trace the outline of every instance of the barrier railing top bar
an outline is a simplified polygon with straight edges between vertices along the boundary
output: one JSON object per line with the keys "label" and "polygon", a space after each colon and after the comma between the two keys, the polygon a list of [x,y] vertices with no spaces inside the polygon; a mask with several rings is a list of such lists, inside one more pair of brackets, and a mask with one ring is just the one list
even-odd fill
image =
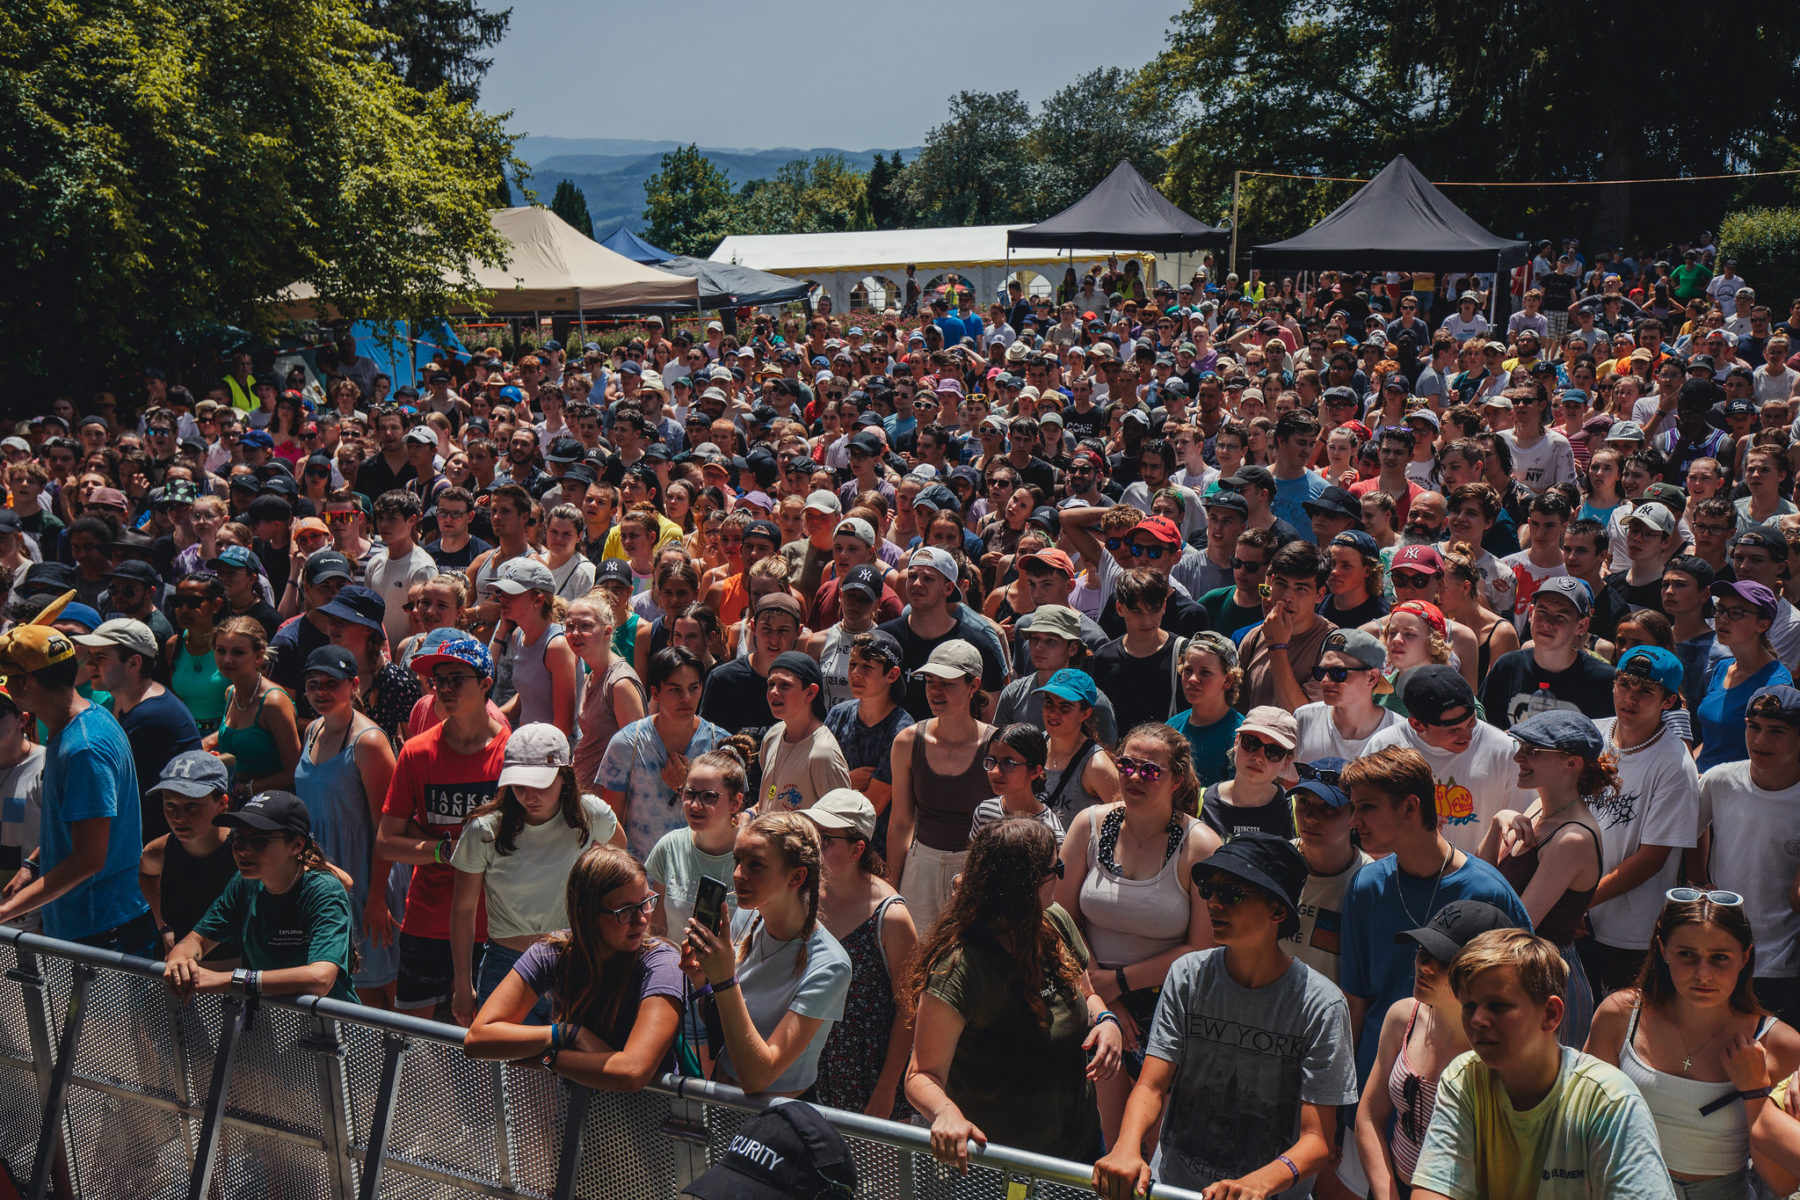
{"label": "barrier railing top bar", "polygon": [[[461,1047],[466,1032],[460,1027],[408,1015],[320,997],[260,997],[259,1002],[315,1016]],[[161,965],[151,960],[51,938],[0,925],[0,945],[9,944],[22,952],[37,953],[160,981],[162,977]],[[976,1144],[969,1146],[970,1164],[1002,1172],[1021,1172],[1073,1187],[1088,1187],[1092,1169],[1082,1164],[1005,1146]],[[682,1100],[697,1101],[757,1113],[790,1100],[785,1098],[746,1094],[735,1087],[668,1073],[648,1086],[650,1090]],[[859,1138],[926,1155],[930,1154],[930,1134],[926,1128],[818,1106],[833,1126]],[[1198,1192],[1157,1184],[1149,1194],[1159,1200],[1203,1200]]]}

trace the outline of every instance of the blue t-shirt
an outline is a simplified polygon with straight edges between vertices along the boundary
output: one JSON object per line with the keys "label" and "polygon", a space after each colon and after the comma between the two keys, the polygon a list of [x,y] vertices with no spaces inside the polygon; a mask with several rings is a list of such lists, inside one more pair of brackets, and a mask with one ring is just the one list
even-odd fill
{"label": "blue t-shirt", "polygon": [[1714,663],[1707,691],[1696,710],[1702,747],[1696,763],[1700,773],[1723,763],[1746,760],[1748,756],[1745,740],[1747,707],[1752,697],[1762,688],[1793,683],[1789,668],[1774,659],[1742,683],[1727,689],[1725,683],[1729,669],[1735,662],[1735,658],[1723,657]]}
{"label": "blue t-shirt", "polygon": [[[177,754],[201,748],[201,735],[189,708],[174,694],[165,690],[159,695],[145,699],[118,719],[132,748],[135,773],[141,787],[154,785],[164,767]],[[146,842],[169,831],[161,807],[161,794],[145,797],[142,806],[143,835]]]}
{"label": "blue t-shirt", "polygon": [[1229,708],[1225,717],[1209,725],[1196,727],[1189,724],[1193,713],[1190,708],[1171,718],[1168,724],[1187,739],[1192,749],[1193,766],[1203,789],[1232,777],[1233,771],[1229,756],[1238,728],[1244,721],[1243,715]]}
{"label": "blue t-shirt", "polygon": [[1399,873],[1396,856],[1390,855],[1366,865],[1351,879],[1344,902],[1342,948],[1339,984],[1345,995],[1369,999],[1357,1053],[1359,1079],[1366,1079],[1374,1063],[1383,1019],[1392,1004],[1412,993],[1414,982],[1413,960],[1418,946],[1410,940],[1396,945],[1394,934],[1425,926],[1434,914],[1454,899],[1486,902],[1509,914],[1521,929],[1531,930],[1530,918],[1520,899],[1495,867],[1469,854],[1461,867],[1441,877],[1416,878]]}
{"label": "blue t-shirt", "polygon": [[968,336],[968,329],[960,319],[952,315],[947,315],[942,317],[935,318],[932,323],[943,333],[945,349],[958,345],[963,337]]}
{"label": "blue t-shirt", "polygon": [[1317,543],[1311,524],[1311,515],[1304,510],[1305,502],[1316,499],[1328,485],[1322,476],[1313,471],[1304,471],[1298,478],[1284,480],[1277,477],[1275,494],[1270,506],[1274,515],[1292,525],[1304,540]]}
{"label": "blue t-shirt", "polygon": [[92,703],[47,743],[43,782],[43,812],[40,863],[45,875],[73,853],[73,823],[98,818],[110,819],[106,861],[97,873],[42,909],[44,934],[64,940],[87,938],[109,931],[149,911],[137,884],[137,869],[142,847],[139,789],[130,745],[116,718]]}

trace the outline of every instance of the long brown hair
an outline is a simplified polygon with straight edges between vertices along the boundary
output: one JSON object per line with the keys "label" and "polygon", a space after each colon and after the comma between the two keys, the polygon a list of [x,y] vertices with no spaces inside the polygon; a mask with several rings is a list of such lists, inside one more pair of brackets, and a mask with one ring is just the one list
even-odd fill
{"label": "long brown hair", "polygon": [[957,888],[944,912],[917,947],[905,1000],[913,1009],[933,978],[972,946],[982,946],[1011,964],[1010,985],[1041,1025],[1049,1024],[1049,1011],[1041,995],[1047,977],[1071,994],[1078,993],[1079,967],[1038,900],[1040,888],[1057,863],[1056,838],[1043,824],[1028,818],[1013,818],[987,825],[975,834]]}
{"label": "long brown hair", "polygon": [[1746,953],[1746,959],[1729,998],[1729,1005],[1734,1012],[1757,1015],[1767,1012],[1754,995],[1752,982],[1755,971],[1755,950],[1753,934],[1742,905],[1720,905],[1704,897],[1691,901],[1667,901],[1657,919],[1649,952],[1640,970],[1636,984],[1644,1005],[1653,1006],[1675,999],[1676,988],[1661,949],[1676,929],[1689,924],[1712,924],[1732,937]]}
{"label": "long brown hair", "polygon": [[603,844],[589,845],[570,870],[565,895],[570,927],[549,935],[545,940],[558,954],[553,1012],[557,1020],[576,1020],[605,1031],[616,1021],[629,989],[630,978],[643,954],[662,940],[647,935],[636,954],[608,953],[601,935],[600,922],[614,919],[601,911],[607,894],[636,882],[647,882],[644,868],[629,852]]}
{"label": "long brown hair", "polygon": [[[466,821],[496,813],[500,816],[494,840],[498,853],[503,856],[515,852],[517,837],[526,824],[526,814],[512,787],[508,786],[499,789],[493,798],[468,814]],[[557,769],[560,791],[558,804],[561,819],[577,833],[578,844],[585,846],[589,837],[588,825],[582,809],[581,796],[573,768],[565,766]]]}

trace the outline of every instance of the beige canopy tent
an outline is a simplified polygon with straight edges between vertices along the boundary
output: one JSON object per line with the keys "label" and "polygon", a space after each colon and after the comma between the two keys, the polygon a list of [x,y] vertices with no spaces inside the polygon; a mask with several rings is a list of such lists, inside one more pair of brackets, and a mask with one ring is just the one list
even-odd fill
{"label": "beige canopy tent", "polygon": [[[490,211],[493,227],[509,246],[504,267],[476,266],[473,275],[478,286],[491,293],[487,310],[497,316],[675,304],[698,305],[699,280],[634,262],[585,236],[548,208],[517,207]],[[300,307],[313,298],[312,288],[297,284],[284,298]]]}

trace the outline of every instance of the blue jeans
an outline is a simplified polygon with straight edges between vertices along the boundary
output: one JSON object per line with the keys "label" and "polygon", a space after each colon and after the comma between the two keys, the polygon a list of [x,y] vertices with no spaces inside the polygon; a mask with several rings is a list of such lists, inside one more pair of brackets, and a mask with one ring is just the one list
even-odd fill
{"label": "blue jeans", "polygon": [[[511,970],[513,966],[523,955],[522,951],[513,950],[491,940],[485,947],[476,981],[476,1001],[478,1010]],[[550,1002],[548,994],[540,994],[536,1003],[522,1022],[529,1025],[546,1025],[550,1023]]]}

